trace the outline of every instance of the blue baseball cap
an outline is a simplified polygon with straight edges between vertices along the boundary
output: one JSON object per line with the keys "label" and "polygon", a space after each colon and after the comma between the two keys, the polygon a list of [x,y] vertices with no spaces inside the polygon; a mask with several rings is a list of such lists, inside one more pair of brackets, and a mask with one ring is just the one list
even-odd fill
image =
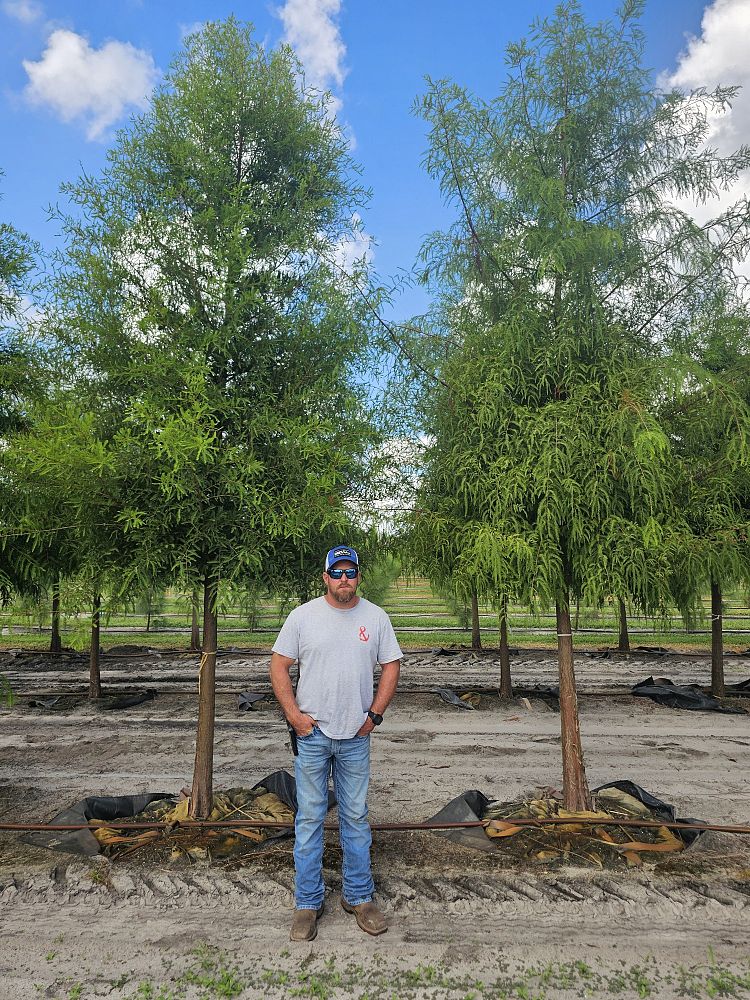
{"label": "blue baseball cap", "polygon": [[325,570],[328,571],[337,561],[347,560],[359,567],[359,561],[357,552],[353,548],[345,546],[340,546],[330,549],[327,553],[325,563]]}

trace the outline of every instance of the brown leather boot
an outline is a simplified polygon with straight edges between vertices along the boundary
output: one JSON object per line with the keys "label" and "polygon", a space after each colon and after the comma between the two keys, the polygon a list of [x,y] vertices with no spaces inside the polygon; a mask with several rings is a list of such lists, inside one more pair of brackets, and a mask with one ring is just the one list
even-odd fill
{"label": "brown leather boot", "polygon": [[371,902],[365,902],[353,906],[342,897],[341,902],[342,908],[348,913],[354,914],[359,927],[364,931],[372,935],[378,935],[387,931],[388,927],[385,917],[375,903]]}
{"label": "brown leather boot", "polygon": [[317,921],[323,914],[324,910],[324,906],[322,903],[318,909],[306,908],[299,908],[295,910],[291,928],[290,937],[291,941],[311,941],[316,937],[317,931]]}

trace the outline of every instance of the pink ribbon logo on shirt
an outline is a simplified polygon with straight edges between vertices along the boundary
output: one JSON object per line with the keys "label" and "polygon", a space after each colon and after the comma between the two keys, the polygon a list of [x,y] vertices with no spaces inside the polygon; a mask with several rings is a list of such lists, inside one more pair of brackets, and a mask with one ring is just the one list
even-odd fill
{"label": "pink ribbon logo on shirt", "polygon": [[365,626],[361,626],[359,629],[359,637],[360,641],[365,642],[369,641],[369,635]]}

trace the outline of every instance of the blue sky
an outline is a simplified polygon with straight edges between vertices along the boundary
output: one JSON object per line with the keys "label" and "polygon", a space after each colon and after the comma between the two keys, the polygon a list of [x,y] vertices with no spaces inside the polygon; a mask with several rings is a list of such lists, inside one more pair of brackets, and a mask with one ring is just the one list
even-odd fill
{"label": "blue sky", "polygon": [[[411,268],[423,236],[447,219],[437,190],[419,166],[424,149],[424,126],[409,112],[414,98],[424,90],[423,77],[450,76],[487,98],[496,92],[504,76],[503,52],[507,43],[522,37],[534,16],[550,14],[554,3],[541,0],[528,4],[499,0],[413,0],[409,2],[350,0],[278,0],[274,3],[185,0],[0,0],[0,166],[5,172],[1,188],[0,219],[14,223],[49,249],[56,241],[55,226],[47,221],[46,206],[59,199],[59,183],[75,178],[82,169],[94,174],[101,168],[112,133],[141,104],[193,25],[233,14],[256,25],[258,37],[272,45],[285,38],[297,49],[312,83],[332,88],[373,198],[362,222],[374,239],[372,250],[375,268],[384,279]],[[651,0],[642,22],[647,35],[646,64],[688,89],[719,82],[750,83],[745,51],[750,33],[750,0]],[[729,122],[722,125],[721,141],[734,145],[750,139],[750,101],[744,93]],[[399,319],[423,307],[421,292],[404,293],[393,309]],[[615,4],[589,0],[582,5],[591,18],[611,16]]]}

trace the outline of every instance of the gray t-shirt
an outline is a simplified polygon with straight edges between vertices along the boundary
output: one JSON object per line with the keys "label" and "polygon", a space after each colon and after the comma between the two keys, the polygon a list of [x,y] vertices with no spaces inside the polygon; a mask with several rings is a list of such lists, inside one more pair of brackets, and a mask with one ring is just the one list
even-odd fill
{"label": "gray t-shirt", "polygon": [[402,654],[388,616],[381,608],[362,598],[350,609],[339,609],[330,605],[323,596],[299,606],[289,614],[273,647],[274,652],[299,662],[299,680],[296,697],[300,710],[314,718],[325,735],[332,739],[347,739],[353,737],[364,723],[373,698],[373,676],[376,663],[387,663],[401,658]]}

